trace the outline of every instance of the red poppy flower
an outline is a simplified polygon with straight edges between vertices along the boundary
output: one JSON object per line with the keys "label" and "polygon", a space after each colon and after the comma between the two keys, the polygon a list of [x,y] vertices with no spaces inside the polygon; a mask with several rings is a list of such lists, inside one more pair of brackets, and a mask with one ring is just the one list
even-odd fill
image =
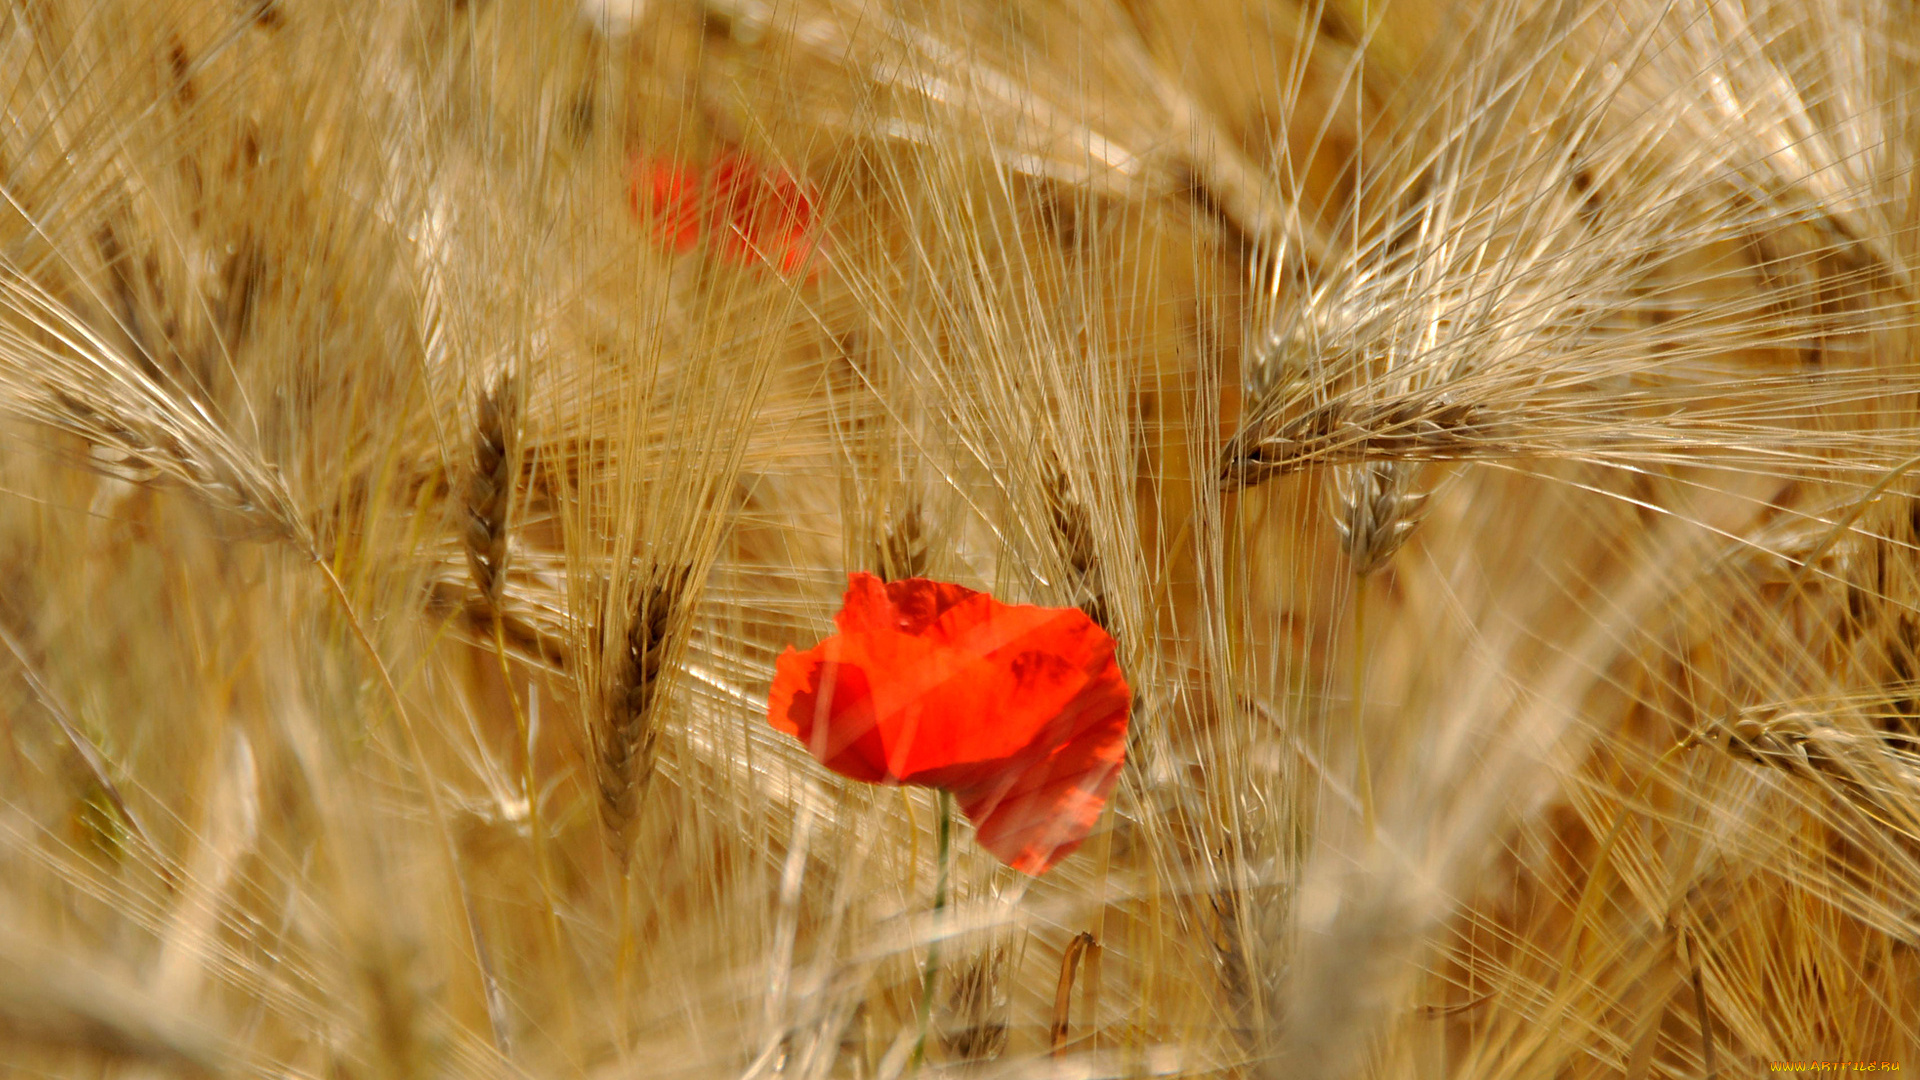
{"label": "red poppy flower", "polygon": [[1114,658],[1114,640],[1080,610],[1006,604],[961,586],[917,578],[888,583],[866,573],[852,574],[834,635],[804,653],[790,648],[778,660],[769,705],[770,725],[799,739],[817,759],[838,773],[865,782],[927,786],[949,790],[975,827],[981,845],[1017,870],[1040,875],[1076,849],[1090,833],[1116,780],[1124,757],[1131,694]]}
{"label": "red poppy flower", "polygon": [[812,198],[790,174],[765,167],[743,154],[723,155],[703,172],[674,161],[640,158],[635,161],[629,201],[635,213],[651,223],[655,239],[675,252],[686,253],[706,242],[714,255],[743,265],[768,264],[789,275],[804,272],[809,279],[817,273],[818,238]]}
{"label": "red poppy flower", "polygon": [[637,168],[630,197],[635,213],[640,213],[643,180],[647,197],[645,213],[652,221],[656,238],[676,252],[689,252],[699,245],[702,228],[700,217],[697,175],[685,167],[667,163],[657,162]]}

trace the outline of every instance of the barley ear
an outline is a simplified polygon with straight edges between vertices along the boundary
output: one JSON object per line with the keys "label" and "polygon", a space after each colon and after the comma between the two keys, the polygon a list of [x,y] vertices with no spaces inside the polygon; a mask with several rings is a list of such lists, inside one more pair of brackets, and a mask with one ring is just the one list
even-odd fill
{"label": "barley ear", "polygon": [[942,1046],[951,1059],[964,1062],[992,1061],[1003,1055],[1009,1038],[1008,1003],[1003,987],[1007,957],[1004,946],[995,946],[981,951],[957,968],[948,997],[946,1022],[940,1034]]}
{"label": "barley ear", "polygon": [[1094,541],[1091,520],[1084,504],[1075,497],[1065,470],[1056,466],[1049,470],[1045,494],[1048,512],[1055,540],[1074,577],[1080,598],[1078,604],[1093,622],[1109,633],[1113,632],[1111,609]]}
{"label": "barley ear", "polygon": [[1514,436],[1525,429],[1521,415],[1453,399],[1446,394],[1415,391],[1380,400],[1358,401],[1344,394],[1297,415],[1287,412],[1293,401],[1270,401],[1259,408],[1225,446],[1220,457],[1219,478],[1224,491],[1252,486],[1320,464],[1351,464],[1381,461],[1490,460],[1520,456],[1526,449]]}
{"label": "barley ear", "polygon": [[[1829,789],[1874,816],[1907,829],[1920,828],[1905,795],[1920,786],[1920,756],[1910,748],[1910,740],[1878,731],[1851,729],[1828,721],[1860,702],[1813,701],[1790,706],[1753,706],[1709,725],[1697,740],[1749,765],[1771,769]],[[1899,686],[1894,692],[1906,693],[1912,688]]]}
{"label": "barley ear", "polygon": [[880,578],[888,582],[927,576],[931,563],[923,510],[916,499],[903,512],[886,523],[876,554]]}
{"label": "barley ear", "polygon": [[1355,575],[1370,575],[1385,565],[1411,535],[1425,509],[1429,494],[1412,490],[1415,477],[1414,468],[1401,462],[1373,462],[1340,470],[1335,485],[1334,523],[1340,535],[1342,549],[1349,559]]}
{"label": "barley ear", "polygon": [[474,434],[472,468],[465,494],[466,513],[465,546],[472,582],[488,610],[497,612],[505,582],[509,558],[509,520],[524,399],[518,378],[509,372],[496,377],[479,401]]}
{"label": "barley ear", "polygon": [[594,734],[601,815],[609,844],[624,869],[629,858],[633,833],[653,769],[660,722],[658,703],[664,661],[672,646],[675,625],[682,610],[692,568],[682,565],[666,568],[655,566],[638,582],[608,675],[605,698]]}

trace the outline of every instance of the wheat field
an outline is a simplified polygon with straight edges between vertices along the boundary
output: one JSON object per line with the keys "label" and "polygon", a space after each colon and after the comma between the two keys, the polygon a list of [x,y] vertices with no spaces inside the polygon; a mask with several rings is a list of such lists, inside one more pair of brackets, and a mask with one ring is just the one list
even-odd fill
{"label": "wheat field", "polygon": [[[1920,16],[1899,0],[7,0],[0,39],[0,1076],[729,1077],[1732,1078],[1806,1061],[1920,1067],[1920,54]],[[826,635],[850,572],[950,580],[1013,602],[1078,607],[1111,632],[1134,696],[1126,769],[1093,837],[1044,877],[1005,868],[960,828],[941,862],[933,792],[845,781],[766,722],[775,657]],[[672,217],[685,185],[743,191],[729,221]]]}

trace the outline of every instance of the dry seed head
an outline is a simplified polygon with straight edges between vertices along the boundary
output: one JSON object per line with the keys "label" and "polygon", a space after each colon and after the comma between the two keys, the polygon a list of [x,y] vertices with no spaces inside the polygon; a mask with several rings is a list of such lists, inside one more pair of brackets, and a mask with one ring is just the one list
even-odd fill
{"label": "dry seed head", "polygon": [[1429,493],[1411,491],[1415,480],[1414,467],[1401,462],[1371,463],[1339,469],[1334,486],[1334,523],[1340,535],[1341,546],[1357,575],[1368,575],[1385,565],[1416,527],[1425,508]]}
{"label": "dry seed head", "polygon": [[509,517],[518,462],[519,432],[524,400],[518,377],[505,372],[494,380],[479,401],[473,447],[472,471],[467,483],[465,543],[468,564],[474,586],[489,610],[498,610],[509,562]]}
{"label": "dry seed head", "polygon": [[1360,404],[1343,395],[1297,416],[1255,415],[1226,446],[1221,457],[1221,481],[1228,488],[1250,486],[1321,463],[1446,460],[1515,456],[1517,450],[1500,436],[1515,425],[1510,417],[1441,394],[1415,392]]}
{"label": "dry seed head", "polygon": [[653,768],[659,729],[658,699],[664,662],[672,646],[675,622],[684,608],[692,568],[685,566],[664,567],[656,566],[637,583],[635,600],[628,612],[608,678],[605,699],[594,734],[601,815],[611,847],[624,865],[629,855],[631,837]]}
{"label": "dry seed head", "polygon": [[100,472],[137,483],[172,481],[211,507],[244,520],[255,534],[289,540],[307,547],[307,530],[275,469],[254,459],[203,418],[205,410],[194,404],[170,400],[149,402],[114,400],[116,387],[90,400],[62,386],[52,391],[47,402],[34,401],[20,412],[27,418],[80,436],[92,447],[86,464]]}
{"label": "dry seed head", "polygon": [[1063,951],[1049,1028],[1051,1052],[1056,1056],[1060,1054],[1071,1030],[1071,1010],[1072,994],[1082,959],[1091,947],[1095,947],[1095,939],[1092,933],[1081,930],[1068,944]]}
{"label": "dry seed head", "polygon": [[215,421],[216,411],[188,391],[150,373],[147,358],[128,358],[64,303],[9,262],[0,262],[0,412],[82,437],[90,446],[89,467],[141,483],[164,478],[177,482],[208,505],[246,520],[258,534],[288,540],[304,550],[312,549],[311,535],[278,470],[238,443]]}
{"label": "dry seed head", "polygon": [[915,501],[909,504],[906,510],[886,524],[882,541],[878,546],[877,556],[879,575],[883,581],[893,581],[926,576],[930,568],[930,555],[925,529],[924,513],[919,503]]}
{"label": "dry seed head", "polygon": [[1095,545],[1090,517],[1085,507],[1074,495],[1065,470],[1057,468],[1050,471],[1045,492],[1047,507],[1055,539],[1075,579],[1076,590],[1083,596],[1078,606],[1102,629],[1112,633],[1111,610]]}
{"label": "dry seed head", "polygon": [[[1912,793],[1920,790],[1920,748],[1912,737],[1894,733],[1852,730],[1831,723],[1824,713],[1803,707],[1764,707],[1747,709],[1712,725],[1697,739],[1743,761],[1829,785],[1871,813],[1913,823]],[[1846,708],[1849,704],[1835,701],[1835,708]]]}
{"label": "dry seed head", "polygon": [[989,1061],[998,1058],[1006,1047],[1009,1031],[1007,1020],[1008,1000],[1001,986],[1006,959],[1004,947],[997,946],[983,951],[956,967],[946,1005],[947,1016],[940,1038],[947,1055],[962,1061]]}

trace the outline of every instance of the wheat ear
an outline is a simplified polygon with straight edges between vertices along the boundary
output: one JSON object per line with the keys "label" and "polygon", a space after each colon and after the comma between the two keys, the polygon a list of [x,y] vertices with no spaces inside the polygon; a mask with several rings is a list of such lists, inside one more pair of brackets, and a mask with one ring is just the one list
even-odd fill
{"label": "wheat ear", "polygon": [[473,446],[472,471],[468,480],[465,499],[467,518],[464,538],[469,571],[475,588],[489,611],[498,612],[509,563],[509,519],[524,398],[516,376],[506,372],[496,378],[479,400]]}
{"label": "wheat ear", "polygon": [[1481,405],[1453,400],[1444,394],[1414,393],[1361,406],[1340,397],[1292,418],[1281,419],[1271,413],[1246,425],[1223,449],[1220,478],[1227,489],[1250,486],[1318,464],[1361,462],[1382,459],[1409,461],[1482,459],[1517,456],[1520,451],[1508,436],[1517,427],[1512,416],[1500,415]]}
{"label": "wheat ear", "polygon": [[689,566],[662,567],[654,565],[639,584],[620,635],[617,657],[609,670],[605,702],[595,729],[596,759],[601,815],[609,843],[624,869],[629,858],[632,838],[645,792],[653,770],[659,727],[658,701],[664,661],[671,647],[675,622],[683,607],[691,576]]}
{"label": "wheat ear", "polygon": [[139,358],[124,355],[62,301],[8,260],[0,260],[0,413],[76,435],[93,448],[86,464],[100,471],[143,482],[170,479],[213,507],[249,523],[254,533],[288,540],[305,553],[312,553],[315,541],[279,471],[233,440],[215,420],[210,405],[148,371]]}
{"label": "wheat ear", "polygon": [[926,576],[931,564],[923,509],[915,500],[897,517],[887,522],[876,554],[880,576],[885,582]]}
{"label": "wheat ear", "polygon": [[[1816,702],[1813,708],[1771,707],[1750,708],[1710,726],[1698,740],[1741,760],[1831,787],[1859,807],[1901,829],[1920,835],[1920,821],[1909,802],[1911,791],[1920,790],[1920,740],[1898,732],[1846,730],[1827,721],[1828,714],[1846,708],[1846,703],[1834,702],[1824,709]],[[1911,693],[1912,686],[1887,688],[1888,695]]]}
{"label": "wheat ear", "polygon": [[1340,470],[1336,477],[1334,523],[1340,535],[1342,551],[1348,556],[1354,573],[1365,577],[1383,567],[1417,526],[1429,494],[1412,490],[1415,479],[1414,467],[1404,462],[1372,462]]}
{"label": "wheat ear", "polygon": [[1112,612],[1094,542],[1091,521],[1085,506],[1075,497],[1065,470],[1057,466],[1049,471],[1045,494],[1048,513],[1055,539],[1074,577],[1081,598],[1078,605],[1095,623],[1112,635]]}

